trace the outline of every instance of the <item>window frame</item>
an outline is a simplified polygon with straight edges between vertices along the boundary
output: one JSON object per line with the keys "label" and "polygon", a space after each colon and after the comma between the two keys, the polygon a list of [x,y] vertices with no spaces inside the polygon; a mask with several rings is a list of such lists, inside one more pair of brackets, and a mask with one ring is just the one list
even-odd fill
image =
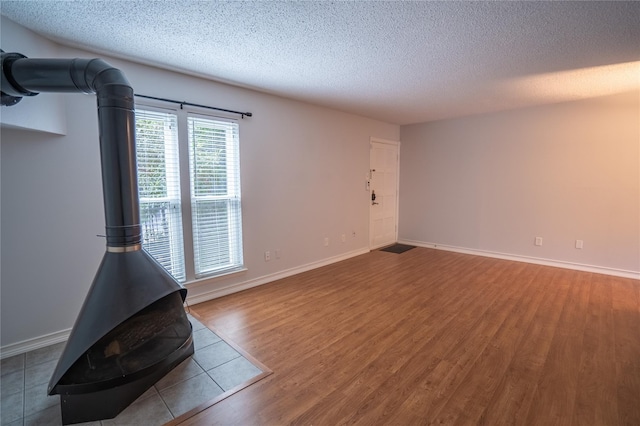
{"label": "window frame", "polygon": [[[196,279],[205,278],[212,276],[224,275],[226,271],[234,272],[240,268],[244,269],[244,262],[242,224],[242,206],[240,166],[239,125],[239,121],[235,119],[224,118],[217,116],[192,112],[188,110],[186,111],[187,133],[189,129],[189,119],[203,120],[233,123],[237,129],[236,134],[237,144],[232,149],[238,152],[232,153],[237,163],[234,165],[226,164],[226,170],[227,176],[233,171],[236,189],[231,196],[228,189],[226,195],[216,195],[198,196],[194,188],[195,182],[191,181],[192,166],[189,162],[189,185],[190,205],[192,216],[191,236],[194,237],[193,228],[193,213],[198,199],[205,201],[217,201],[226,200],[229,208],[233,208],[230,204],[238,204],[235,208],[237,216],[236,220],[239,225],[229,230],[230,262],[231,266],[223,266],[207,272],[199,272],[195,269],[199,262],[195,259],[196,251],[196,243],[192,240],[192,252],[194,256],[194,275]],[[233,137],[226,136],[226,146],[233,142]],[[192,142],[189,136],[187,139],[188,145]],[[239,260],[237,247],[239,241]],[[191,151],[189,151],[189,160],[191,160]],[[229,217],[233,214],[230,210]],[[236,234],[234,239],[231,235]],[[229,186],[227,178],[227,186]]]}
{"label": "window frame", "polygon": [[[167,255],[172,261],[172,267],[166,268],[178,282],[185,282],[187,278],[186,273],[184,235],[182,215],[182,199],[180,179],[178,123],[177,116],[171,112],[156,108],[141,108],[142,114],[149,114],[149,118],[164,121],[165,126],[168,122],[176,127],[172,132],[165,127],[163,139],[164,147],[164,175],[167,185],[165,190],[166,194],[162,197],[144,197],[140,188],[140,175],[138,174],[138,185],[140,220],[144,237],[147,228],[143,220],[144,214],[147,210],[144,206],[150,204],[167,204],[169,210],[178,209],[177,216],[175,213],[163,214],[160,222],[167,224],[169,232],[168,238],[169,244]],[[178,187],[170,185],[171,177],[178,182]],[[136,152],[136,161],[138,168],[140,168],[138,152]],[[171,167],[167,167],[167,163],[170,159],[174,160]],[[136,114],[136,136],[138,133],[138,118]],[[136,145],[136,151],[141,146],[137,138]],[[174,137],[172,141],[167,141],[167,136]],[[159,263],[163,264],[163,260],[155,258]],[[173,263],[175,259],[179,260],[178,265]],[[165,117],[171,113],[174,117]],[[172,227],[177,232],[170,232]],[[155,113],[158,117],[152,117]],[[143,237],[143,247],[145,247]]]}
{"label": "window frame", "polygon": [[[186,285],[218,278],[247,270],[244,261],[244,250],[242,204],[241,183],[240,132],[239,119],[221,114],[213,114],[203,108],[183,106],[179,107],[167,106],[166,102],[146,100],[142,102],[136,102],[136,111],[150,111],[175,115],[177,124],[180,200],[182,227],[185,279],[181,284]],[[188,123],[188,116],[209,120],[231,122],[237,124],[237,151],[238,207],[240,212],[238,224],[240,251],[240,262],[228,267],[221,268],[205,273],[196,274],[195,263],[194,229],[193,220],[193,210],[191,188]]]}

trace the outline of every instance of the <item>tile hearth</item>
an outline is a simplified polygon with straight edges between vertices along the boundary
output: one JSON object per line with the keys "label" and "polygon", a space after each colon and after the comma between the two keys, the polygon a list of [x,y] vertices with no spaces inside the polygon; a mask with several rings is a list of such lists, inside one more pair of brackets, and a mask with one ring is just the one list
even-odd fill
{"label": "tile hearth", "polygon": [[[195,353],[159,381],[114,419],[79,424],[82,425],[101,426],[114,425],[136,425],[143,424],[147,426],[161,425],[214,398],[263,373],[261,369],[189,314],[189,319],[193,326]],[[1,360],[0,370],[0,397],[1,401],[0,416],[2,426],[62,426],[60,409],[59,396],[47,396],[47,384],[64,347],[64,342]]]}

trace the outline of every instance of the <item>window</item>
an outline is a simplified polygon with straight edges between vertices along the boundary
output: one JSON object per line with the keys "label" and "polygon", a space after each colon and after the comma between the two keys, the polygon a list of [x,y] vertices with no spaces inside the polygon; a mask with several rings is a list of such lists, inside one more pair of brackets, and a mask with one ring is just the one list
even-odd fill
{"label": "window", "polygon": [[236,123],[216,121],[204,118],[188,117],[191,200],[195,262],[195,275],[199,276],[242,263],[241,231],[240,186],[238,168],[238,127]]}
{"label": "window", "polygon": [[143,247],[180,282],[185,282],[185,268],[179,173],[177,119],[175,115],[150,111],[136,111],[136,143],[141,224],[143,233]]}
{"label": "window", "polygon": [[231,272],[243,268],[239,158],[238,122],[178,111],[172,112],[136,109],[136,122],[137,155],[141,218],[143,233],[143,247],[180,282]]}

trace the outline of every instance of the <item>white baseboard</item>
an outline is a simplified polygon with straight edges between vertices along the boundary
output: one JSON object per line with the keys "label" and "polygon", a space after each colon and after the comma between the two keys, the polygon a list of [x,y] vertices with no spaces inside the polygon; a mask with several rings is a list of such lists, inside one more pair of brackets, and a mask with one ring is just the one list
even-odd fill
{"label": "white baseboard", "polygon": [[2,359],[17,355],[52,345],[58,343],[66,341],[70,335],[71,329],[64,330],[52,333],[35,338],[26,340],[12,344],[7,345],[0,348],[0,359]]}
{"label": "white baseboard", "polygon": [[608,275],[639,280],[640,280],[640,272],[590,265],[540,258],[480,250],[459,247],[419,241],[409,240],[400,240],[398,243],[461,253],[508,260],[549,266]]}
{"label": "white baseboard", "polygon": [[[186,304],[196,304],[228,295],[234,293],[265,284],[294,275],[321,267],[370,252],[369,248],[363,248],[340,255],[307,264],[275,273],[256,278],[246,281],[214,289],[197,294],[193,296],[187,296]],[[188,283],[185,287],[189,288]]]}

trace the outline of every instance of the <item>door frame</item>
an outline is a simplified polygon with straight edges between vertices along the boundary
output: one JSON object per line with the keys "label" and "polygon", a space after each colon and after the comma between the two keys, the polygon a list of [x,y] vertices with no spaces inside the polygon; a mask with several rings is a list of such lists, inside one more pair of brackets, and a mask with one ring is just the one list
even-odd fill
{"label": "door frame", "polygon": [[[399,200],[400,166],[400,150],[401,142],[398,140],[392,140],[374,137],[370,137],[370,141],[369,145],[370,149],[369,167],[368,178],[368,182],[371,180],[371,154],[374,142],[375,143],[391,145],[395,146],[397,150],[396,169],[395,212],[395,239],[394,243],[398,241],[398,231],[399,209]],[[371,190],[369,184],[367,184],[369,195],[368,199],[369,207],[368,230],[369,236],[368,240],[369,246],[369,252],[384,246],[372,246],[372,229],[371,225],[372,207],[370,196]]]}

